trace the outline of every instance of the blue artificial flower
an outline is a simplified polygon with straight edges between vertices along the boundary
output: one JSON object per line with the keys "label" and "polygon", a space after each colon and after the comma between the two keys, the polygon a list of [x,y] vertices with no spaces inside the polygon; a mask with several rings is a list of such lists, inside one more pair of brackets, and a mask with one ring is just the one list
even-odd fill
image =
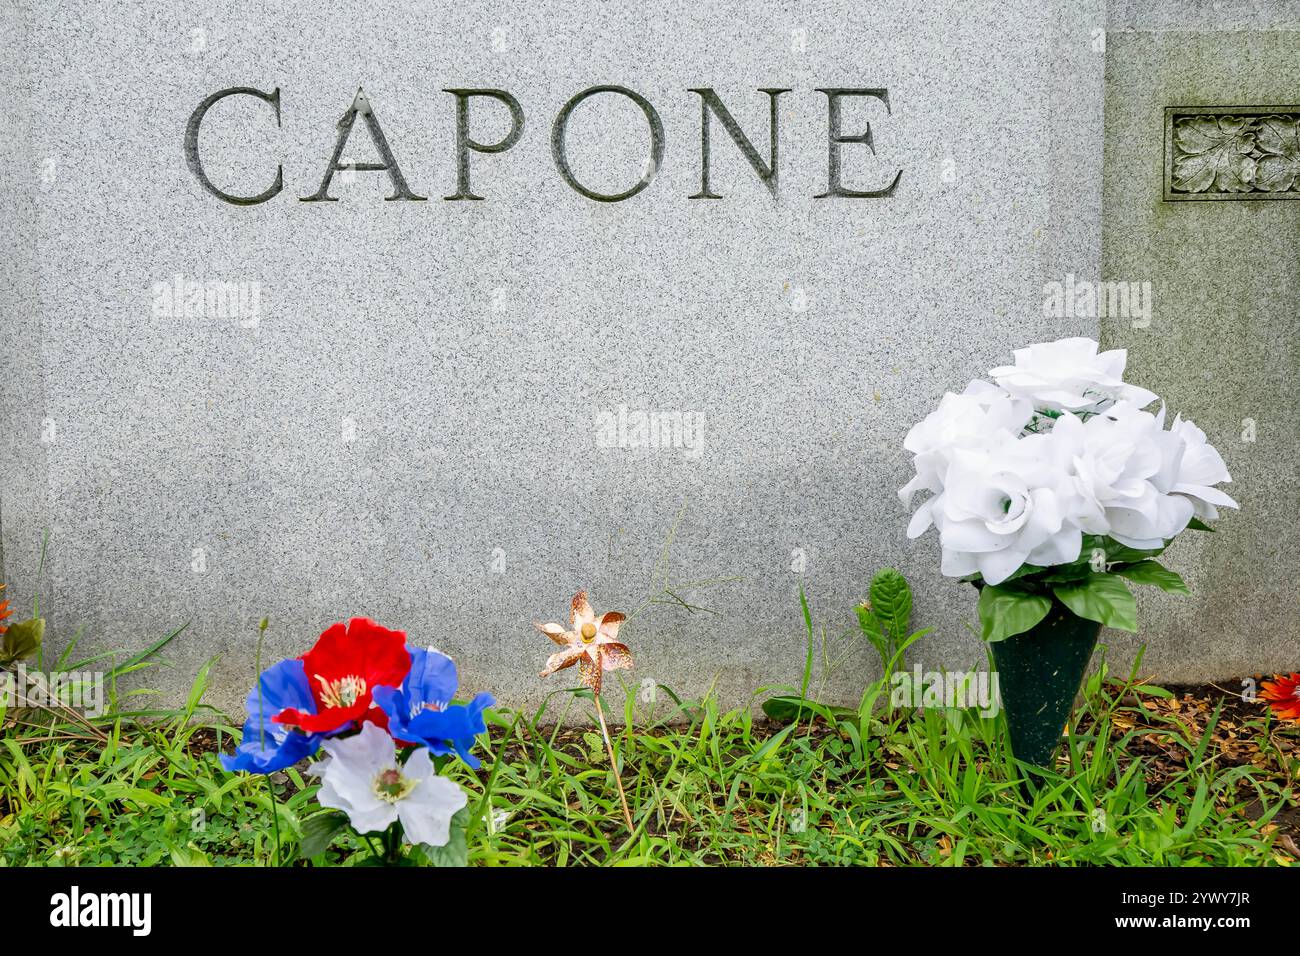
{"label": "blue artificial flower", "polygon": [[219,755],[222,766],[229,771],[244,770],[256,773],[268,774],[292,765],[316,752],[324,735],[304,733],[272,719],[288,707],[314,715],[316,706],[305,672],[303,661],[295,658],[275,664],[260,675],[259,686],[250,691],[246,704],[249,716],[243,728],[243,740],[233,755]]}
{"label": "blue artificial flower", "polygon": [[407,646],[411,656],[411,670],[399,689],[384,687],[375,688],[373,701],[388,717],[390,734],[399,742],[427,747],[434,755],[446,755],[454,751],[471,768],[478,769],[481,763],[469,753],[476,735],[487,731],[482,711],[496,702],[490,694],[480,693],[467,705],[451,705],[459,683],[456,666],[451,657],[434,650],[425,650]]}

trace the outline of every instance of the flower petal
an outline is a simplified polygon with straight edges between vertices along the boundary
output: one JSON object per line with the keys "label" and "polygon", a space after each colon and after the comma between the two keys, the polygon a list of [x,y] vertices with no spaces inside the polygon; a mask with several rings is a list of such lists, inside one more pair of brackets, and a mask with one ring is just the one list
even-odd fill
{"label": "flower petal", "polygon": [[269,773],[285,768],[314,753],[320,745],[320,736],[300,733],[275,720],[282,711],[291,710],[312,714],[316,706],[300,659],[291,659],[272,665],[260,675],[257,686],[249,693],[246,704],[249,717],[244,725],[242,741],[233,756],[221,755],[219,760],[227,771],[244,770],[257,773]]}
{"label": "flower petal", "polygon": [[385,628],[368,618],[352,618],[349,623],[348,638],[352,645],[360,650],[364,666],[362,674],[371,688],[381,685],[400,686],[410,669],[411,661],[404,632]]}
{"label": "flower petal", "polygon": [[573,598],[571,604],[571,625],[576,631],[583,623],[594,622],[595,618],[594,612],[589,602],[585,591],[579,591]]}
{"label": "flower petal", "polygon": [[619,643],[609,643],[601,645],[600,652],[604,670],[629,669],[633,667],[633,659],[630,650],[626,645]]}
{"label": "flower petal", "polygon": [[[311,650],[301,657],[316,705],[317,714],[312,715],[295,708],[287,709],[276,717],[277,722],[297,726],[309,732],[342,731],[350,722],[359,720],[369,711],[372,691],[379,686],[399,687],[411,668],[411,656],[406,647],[405,633],[384,628],[368,618],[352,618],[347,626],[337,623],[326,629]],[[365,688],[353,703],[346,707],[325,707],[321,694],[324,687],[333,686],[346,679],[360,679]]]}
{"label": "flower petal", "polygon": [[367,722],[359,733],[349,737],[326,739],[321,747],[332,759],[331,766],[337,765],[346,773],[354,773],[368,781],[382,770],[396,766],[396,747],[390,736],[372,723]]}
{"label": "flower petal", "polygon": [[544,677],[573,665],[580,658],[584,658],[584,649],[579,646],[571,646],[550,656],[547,661],[546,668],[539,676]]}
{"label": "flower petal", "polygon": [[496,702],[491,694],[480,693],[467,705],[452,705],[441,711],[427,710],[416,715],[409,723],[409,732],[416,738],[416,742],[428,747],[435,753],[444,754],[448,752],[448,743],[471,769],[478,769],[480,762],[469,753],[469,748],[473,746],[476,736],[487,730],[482,711]]}
{"label": "flower petal", "polygon": [[428,702],[448,702],[454,698],[458,685],[458,672],[454,660],[448,655],[433,649],[408,648],[411,658],[411,669],[402,686],[410,698]]}
{"label": "flower petal", "polygon": [[620,612],[612,611],[605,613],[600,619],[598,626],[598,631],[601,637],[611,640],[616,640],[621,624],[626,620],[626,616]]}
{"label": "flower petal", "polygon": [[602,682],[602,670],[591,657],[583,654],[580,661],[580,679],[582,684],[592,690],[595,694],[600,695]]}
{"label": "flower petal", "polygon": [[554,642],[562,645],[570,643],[573,639],[570,632],[566,632],[563,626],[557,623],[546,623],[534,622],[536,628],[546,635]]}
{"label": "flower petal", "polygon": [[392,804],[380,799],[374,791],[374,781],[380,772],[396,767],[396,749],[392,739],[385,731],[367,722],[360,733],[350,737],[327,740],[321,746],[331,758],[318,764],[323,781],[316,797],[322,806],[346,812],[354,829],[362,833],[382,831],[397,819],[397,810]]}
{"label": "flower petal", "polygon": [[273,718],[275,722],[291,726],[295,726],[308,733],[324,733],[347,730],[350,724],[366,715],[371,709],[371,693],[368,691],[350,706],[342,708],[323,708],[320,713],[306,713],[293,709],[287,709]]}
{"label": "flower petal", "polygon": [[407,759],[402,769],[402,775],[413,780],[422,781],[429,779],[434,775],[434,769],[428,751],[421,748],[414,751]]}
{"label": "flower petal", "polygon": [[[418,784],[407,797],[397,803],[396,812],[401,821],[406,839],[413,843],[440,846],[446,845],[450,839],[450,823],[455,814],[467,805],[467,798],[463,789],[445,777],[431,776]],[[414,756],[427,752],[418,750]]]}

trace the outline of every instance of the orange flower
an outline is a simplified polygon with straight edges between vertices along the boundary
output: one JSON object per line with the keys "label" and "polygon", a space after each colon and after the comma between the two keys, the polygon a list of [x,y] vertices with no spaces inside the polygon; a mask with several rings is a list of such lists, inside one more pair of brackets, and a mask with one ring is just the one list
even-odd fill
{"label": "orange flower", "polygon": [[1300,673],[1292,673],[1287,676],[1277,675],[1271,681],[1264,681],[1261,685],[1260,698],[1267,702],[1280,719],[1296,721],[1300,721]]}
{"label": "orange flower", "polygon": [[[12,612],[9,606],[9,601],[0,601],[0,634],[4,634],[7,630],[7,626],[2,623],[6,618],[11,616]],[[0,583],[0,591],[5,589],[6,585]]]}
{"label": "orange flower", "polygon": [[610,611],[597,618],[587,599],[585,591],[579,591],[571,602],[571,627],[567,630],[558,623],[536,623],[536,627],[564,648],[549,657],[545,669],[539,676],[544,677],[578,663],[581,683],[600,695],[603,671],[632,668],[633,661],[630,649],[617,640],[620,625],[627,618],[622,613]]}

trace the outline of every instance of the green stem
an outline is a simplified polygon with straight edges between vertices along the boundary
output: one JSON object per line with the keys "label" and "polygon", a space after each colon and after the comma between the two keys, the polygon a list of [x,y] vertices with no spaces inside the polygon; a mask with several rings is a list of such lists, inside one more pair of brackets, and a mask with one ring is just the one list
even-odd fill
{"label": "green stem", "polygon": [[389,854],[388,861],[390,865],[396,865],[400,862],[402,842],[402,836],[400,824],[395,824],[388,830],[389,842]]}
{"label": "green stem", "polygon": [[268,789],[273,828],[275,843],[275,849],[274,866],[280,866],[282,860],[281,843],[278,822],[278,814],[276,808],[276,798],[272,781],[268,773],[266,780]]}

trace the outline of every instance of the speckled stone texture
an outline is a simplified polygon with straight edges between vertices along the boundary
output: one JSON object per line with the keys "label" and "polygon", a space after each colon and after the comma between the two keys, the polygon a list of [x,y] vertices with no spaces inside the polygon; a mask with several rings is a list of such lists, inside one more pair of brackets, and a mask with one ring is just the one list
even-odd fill
{"label": "speckled stone texture", "polygon": [[[1108,39],[1103,271],[1107,280],[1151,282],[1154,305],[1149,329],[1111,318],[1102,321],[1103,343],[1129,349],[1133,379],[1162,394],[1171,409],[1196,422],[1222,454],[1235,481],[1226,489],[1241,503],[1241,512],[1227,512],[1214,535],[1185,534],[1168,552],[1168,564],[1184,572],[1193,596],[1139,595],[1140,619],[1160,626],[1148,629],[1145,669],[1176,680],[1220,679],[1300,666],[1300,558],[1300,477],[1296,462],[1300,439],[1295,410],[1300,398],[1300,200],[1162,202],[1164,109],[1168,106],[1294,105],[1300,102],[1300,4],[1252,4],[1235,13],[1225,5],[1215,14],[1188,9],[1180,18],[1163,3],[1142,17],[1128,10],[1122,23],[1135,29],[1112,31]],[[1138,642],[1110,632],[1112,646],[1130,656]]]}
{"label": "speckled stone texture", "polygon": [[[567,682],[536,677],[551,647],[530,622],[559,619],[580,586],[600,609],[635,610],[663,585],[653,577],[677,514],[668,582],[738,579],[678,594],[709,612],[653,603],[625,631],[638,659],[630,678],[743,703],[759,685],[797,681],[804,653],[799,585],[830,639],[850,632],[872,571],[895,565],[915,583],[918,624],[936,629],[916,653],[926,667],[982,665],[971,589],[939,577],[937,542],[905,540],[907,514],[894,492],[909,476],[902,435],[941,398],[1027,342],[1098,330],[1095,320],[1044,317],[1043,282],[1100,270],[1103,3],[1024,0],[925,6],[908,2],[595,4],[212,2],[5,5],[4,268],[0,517],[5,575],[18,602],[31,602],[42,528],[52,531],[41,591],[57,650],[81,627],[85,648],[140,648],[186,620],[190,625],[147,681],[177,698],[211,656],[211,702],[237,711],[252,680],[257,620],[271,617],[264,658],[301,653],[331,620],[364,613],[457,657],[464,691],[492,690],[506,704],[530,703]],[[596,204],[566,186],[550,158],[550,125],[569,96],[598,83],[628,85],[649,99],[662,117],[667,151],[650,187],[625,203]],[[647,153],[646,122],[631,104],[607,97],[575,111],[568,142],[575,175],[613,192],[639,180]],[[517,95],[527,120],[514,149],[470,158],[475,189],[487,202],[455,202],[455,101],[444,88],[498,87]],[[368,171],[334,178],[335,204],[296,201],[316,191],[356,88],[363,86],[418,202],[386,202],[388,177]],[[700,178],[700,86],[714,87],[766,159],[768,86],[781,86],[780,199],[774,202],[716,121],[712,124],[715,201],[691,200]],[[870,120],[876,150],[845,146],[845,183],[864,189],[903,175],[892,198],[816,200],[827,181],[827,104],[818,87],[887,87],[892,113],[866,100],[845,103],[845,133]],[[259,193],[283,163],[284,192],[264,205],[232,207],[203,191],[185,162],[183,133],[203,97],[231,85],[281,91],[281,129],[267,105],[245,97],[218,103],[203,125],[202,158],[212,179],[230,192]],[[608,447],[601,426],[621,408],[700,417],[689,447]],[[259,312],[169,313],[154,286],[181,281],[239,283]],[[855,700],[876,665],[861,641],[813,682],[824,699]],[[1166,665],[1192,656],[1166,643],[1173,610],[1146,615],[1153,660]],[[474,138],[491,143],[506,133],[504,109],[474,103]],[[369,137],[358,127],[345,156],[373,162]],[[1208,642],[1192,667],[1221,672],[1222,652]],[[1285,405],[1258,409],[1282,439]],[[1234,243],[1220,261],[1236,270],[1251,250]],[[1207,603],[1227,588],[1199,579]]]}

